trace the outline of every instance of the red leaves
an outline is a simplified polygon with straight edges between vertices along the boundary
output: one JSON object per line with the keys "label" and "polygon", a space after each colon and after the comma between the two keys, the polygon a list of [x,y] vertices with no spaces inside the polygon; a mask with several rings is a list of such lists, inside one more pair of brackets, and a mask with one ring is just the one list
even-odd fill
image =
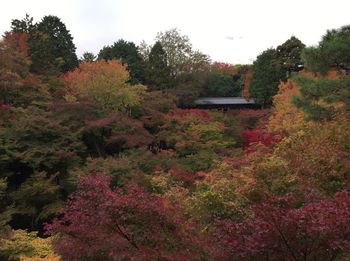
{"label": "red leaves", "polygon": [[237,73],[237,71],[234,65],[226,63],[220,62],[214,62],[213,65],[214,70],[217,70],[229,73],[231,75],[233,75]]}
{"label": "red leaves", "polygon": [[[116,189],[112,190],[109,186],[111,178],[103,173],[93,173],[89,176],[81,178],[77,191],[71,197],[62,213],[62,218],[54,220],[52,224],[46,225],[49,233],[58,233],[62,236],[55,242],[55,249],[61,256],[63,260],[73,260],[90,259],[102,260],[120,258],[138,260],[162,259],[166,257],[170,260],[189,260],[195,253],[187,236],[183,234],[182,226],[186,225],[180,214],[179,209],[158,196],[150,194],[135,184],[130,184],[124,189]],[[175,258],[182,255],[181,259]]]}
{"label": "red leaves", "polygon": [[337,192],[333,199],[323,199],[325,200],[306,202],[301,208],[293,208],[299,200],[295,196],[289,195],[282,197],[270,197],[254,208],[254,218],[238,223],[229,220],[219,223],[218,229],[214,235],[213,240],[217,242],[214,254],[221,260],[232,260],[236,258],[263,258],[267,256],[273,259],[297,260],[310,259],[326,260],[336,257],[340,250],[350,251],[350,194],[347,192]]}
{"label": "red leaves", "polygon": [[259,144],[263,144],[264,146],[269,147],[273,146],[279,139],[279,137],[273,134],[262,131],[258,129],[254,129],[252,130],[243,130],[242,133],[247,143],[245,150],[248,153],[252,152],[256,149],[254,147]]}
{"label": "red leaves", "polygon": [[169,169],[169,174],[171,174],[173,178],[177,181],[179,181],[184,183],[187,185],[192,185],[194,184],[196,180],[201,180],[205,178],[206,176],[205,172],[201,171],[196,172],[195,174],[191,173],[179,168],[178,168],[173,167]]}
{"label": "red leaves", "polygon": [[194,118],[209,122],[213,120],[208,110],[196,109],[175,109],[170,112],[170,116],[175,119],[178,120],[185,120]]}

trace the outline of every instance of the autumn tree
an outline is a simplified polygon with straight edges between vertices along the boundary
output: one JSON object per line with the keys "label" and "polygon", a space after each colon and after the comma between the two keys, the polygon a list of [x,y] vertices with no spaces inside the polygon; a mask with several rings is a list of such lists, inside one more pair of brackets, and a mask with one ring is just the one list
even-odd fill
{"label": "autumn tree", "polygon": [[171,260],[197,259],[199,249],[194,248],[196,238],[194,233],[185,235],[182,227],[186,226],[182,219],[178,209],[157,196],[149,193],[135,184],[129,184],[123,189],[110,189],[111,178],[103,173],[92,173],[91,175],[81,178],[77,190],[71,197],[62,213],[62,217],[46,227],[51,234],[56,233],[61,234],[54,244],[56,250],[61,256],[62,260],[101,259],[117,259],[152,260],[156,259]]}
{"label": "autumn tree", "polygon": [[130,42],[120,39],[112,45],[103,47],[100,51],[98,55],[98,59],[103,59],[107,61],[114,59],[120,59],[129,71],[130,77],[129,81],[133,84],[144,83],[145,72],[144,71],[144,64],[138,49],[136,45],[132,42]]}
{"label": "autumn tree", "polygon": [[132,85],[129,83],[129,74],[126,67],[119,60],[112,60],[108,61],[100,60],[94,63],[90,63],[86,62],[81,64],[79,68],[64,75],[64,80],[67,85],[67,99],[76,99],[80,97],[90,98],[101,105],[105,111],[111,111],[115,110],[120,111],[126,111],[133,107],[137,106],[141,103],[146,87],[142,85]]}
{"label": "autumn tree", "polygon": [[332,260],[345,254],[349,254],[349,233],[350,227],[348,223],[350,212],[350,197],[348,192],[339,192],[333,198],[318,200],[306,195],[306,202],[299,207],[294,207],[301,204],[299,199],[293,195],[288,195],[281,197],[264,198],[264,201],[254,207],[254,217],[240,223],[228,220],[220,222],[217,230],[213,237],[213,242],[216,247],[213,251],[218,259],[223,260],[237,260],[241,259],[256,260],[266,259],[277,260]]}

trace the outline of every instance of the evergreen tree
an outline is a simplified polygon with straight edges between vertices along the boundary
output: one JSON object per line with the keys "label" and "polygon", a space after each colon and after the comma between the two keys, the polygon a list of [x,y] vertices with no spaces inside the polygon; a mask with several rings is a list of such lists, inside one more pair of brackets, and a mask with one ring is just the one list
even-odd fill
{"label": "evergreen tree", "polygon": [[263,106],[271,105],[272,101],[272,97],[277,93],[280,80],[284,78],[284,73],[279,64],[275,62],[276,54],[276,49],[268,49],[259,55],[253,65],[254,74],[251,82],[250,91],[250,97],[255,98],[255,102]]}
{"label": "evergreen tree", "polygon": [[148,60],[146,73],[147,77],[147,84],[153,89],[164,89],[168,88],[170,73],[170,71],[167,62],[167,55],[164,50],[160,42],[158,41],[157,41],[152,48],[149,55]]}
{"label": "evergreen tree", "polygon": [[317,47],[310,47],[305,49],[302,56],[306,64],[308,70],[317,73],[325,74],[331,67],[339,70],[343,69],[350,70],[350,25],[336,29],[330,30],[325,34]]}
{"label": "evergreen tree", "polygon": [[91,52],[84,52],[82,56],[79,60],[80,63],[85,62],[94,62],[96,59],[96,55],[95,55]]}
{"label": "evergreen tree", "polygon": [[301,54],[305,46],[299,39],[293,36],[281,45],[277,47],[276,51],[277,53],[277,58],[278,62],[279,62],[284,70],[286,70],[287,75],[285,75],[289,78],[291,76],[291,71],[296,71],[301,67],[298,67],[302,65]]}
{"label": "evergreen tree", "polygon": [[[318,46],[314,47],[306,48],[303,53],[303,58],[306,65],[306,69],[322,76],[315,79],[300,76],[293,78],[300,86],[301,95],[293,98],[293,103],[305,111],[308,118],[313,120],[330,119],[334,113],[343,109],[350,110],[350,80],[348,76],[340,75],[334,79],[330,79],[326,77],[322,77],[331,69],[335,69],[348,72],[350,68],[350,26],[345,26],[338,29],[329,30],[322,38]],[[335,101],[344,105],[344,106],[335,105]]]}
{"label": "evergreen tree", "polygon": [[17,33],[26,33],[30,34],[35,28],[35,25],[33,25],[33,17],[30,17],[29,14],[26,14],[25,18],[21,20],[15,19],[12,20],[11,25],[11,31]]}
{"label": "evergreen tree", "polygon": [[121,59],[123,64],[127,64],[130,75],[130,83],[135,84],[144,82],[144,64],[140,54],[136,45],[132,42],[128,42],[122,39],[119,40],[112,45],[103,47],[100,51],[98,55],[98,59],[103,59],[107,61],[113,59]]}
{"label": "evergreen tree", "polygon": [[33,25],[33,19],[26,15],[26,17],[22,20],[13,19],[11,27],[13,32],[24,32],[29,34],[29,44],[30,54],[32,62],[31,67],[32,72],[43,74],[54,74],[60,72],[66,72],[78,66],[78,60],[75,52],[76,48],[73,42],[73,39],[65,25],[57,16],[45,16],[40,22]]}

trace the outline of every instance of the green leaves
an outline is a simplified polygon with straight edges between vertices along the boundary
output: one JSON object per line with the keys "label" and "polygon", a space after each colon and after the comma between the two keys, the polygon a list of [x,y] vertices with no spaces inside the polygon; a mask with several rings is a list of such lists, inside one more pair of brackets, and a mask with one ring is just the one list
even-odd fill
{"label": "green leaves", "polygon": [[339,102],[345,105],[346,110],[350,108],[350,80],[348,77],[344,77],[334,80],[325,78],[313,79],[308,77],[298,76],[293,79],[300,85],[300,89],[301,95],[294,98],[293,102],[297,107],[301,108],[305,111],[308,118],[313,120],[330,119],[334,113],[342,109],[342,106],[339,106]]}
{"label": "green leaves", "polygon": [[57,213],[59,209],[63,206],[63,202],[60,198],[59,187],[56,183],[57,176],[53,174],[50,178],[44,171],[39,173],[35,173],[31,176],[23,183],[21,185],[18,190],[11,193],[11,197],[14,203],[14,213],[31,217],[34,221],[36,223],[41,220],[43,220]]}
{"label": "green leaves", "polygon": [[68,166],[72,165],[79,159],[78,154],[84,152],[84,146],[78,139],[77,133],[72,133],[69,128],[60,124],[60,122],[52,119],[50,114],[34,107],[29,107],[26,109],[15,109],[16,117],[10,122],[9,126],[4,127],[0,127],[0,138],[1,142],[0,159],[0,167],[11,173],[15,172],[16,167],[12,165],[15,162],[20,162],[33,169],[44,170],[51,170],[59,168],[63,173]]}
{"label": "green leaves", "polygon": [[308,70],[317,73],[325,74],[330,68],[335,68],[338,70],[344,69],[349,70],[350,66],[350,26],[345,26],[338,29],[329,30],[322,38],[322,39],[317,47],[310,47],[305,49],[303,53],[303,58],[306,64]]}
{"label": "green leaves", "polygon": [[11,28],[13,32],[29,33],[29,43],[30,55],[32,62],[31,67],[31,71],[37,73],[54,75],[60,72],[66,72],[78,66],[78,60],[75,52],[76,48],[73,42],[73,39],[63,22],[56,16],[49,15],[44,17],[41,22],[33,24],[33,19],[26,15],[26,17],[22,20],[13,19]]}
{"label": "green leaves", "polygon": [[249,91],[250,97],[255,98],[256,103],[263,105],[270,105],[272,102],[272,97],[277,93],[278,89],[278,85],[280,81],[284,76],[284,72],[281,70],[280,65],[276,64],[275,61],[276,51],[273,49],[268,49],[259,55],[253,65],[253,70],[254,72]]}
{"label": "green leaves", "polygon": [[144,83],[145,78],[144,66],[143,61],[139,52],[138,49],[133,42],[124,41],[122,38],[112,45],[103,47],[100,51],[98,55],[98,59],[103,59],[107,61],[114,59],[120,59],[124,65],[128,68],[130,76],[129,82],[132,84],[137,84]]}

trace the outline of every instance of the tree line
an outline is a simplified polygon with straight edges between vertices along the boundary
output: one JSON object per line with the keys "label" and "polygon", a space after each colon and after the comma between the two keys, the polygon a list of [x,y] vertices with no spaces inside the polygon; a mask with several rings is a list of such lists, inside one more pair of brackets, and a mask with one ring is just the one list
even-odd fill
{"label": "tree line", "polygon": [[[6,33],[0,43],[0,259],[28,261],[41,260],[329,260],[345,260],[349,258],[350,227],[349,162],[350,154],[349,77],[347,73],[350,61],[348,54],[350,30],[347,26],[326,32],[316,47],[305,47],[294,37],[278,47],[263,52],[251,67],[207,62],[200,53],[193,51],[188,39],[175,30],[159,33],[153,46],[135,44],[121,40],[101,50],[102,59],[86,52],[81,59],[63,58],[75,48],[68,31],[57,17],[45,17],[36,25],[29,16],[22,20],[13,20],[13,30]],[[234,110],[226,112],[179,108],[176,104],[185,104],[193,87],[198,93],[203,82],[211,82],[205,91],[230,95],[248,81],[244,76],[253,71],[251,90],[260,85],[261,103],[272,108],[260,110]],[[184,38],[185,43],[177,55],[172,39],[177,43]],[[300,71],[300,58],[305,69]]]}

